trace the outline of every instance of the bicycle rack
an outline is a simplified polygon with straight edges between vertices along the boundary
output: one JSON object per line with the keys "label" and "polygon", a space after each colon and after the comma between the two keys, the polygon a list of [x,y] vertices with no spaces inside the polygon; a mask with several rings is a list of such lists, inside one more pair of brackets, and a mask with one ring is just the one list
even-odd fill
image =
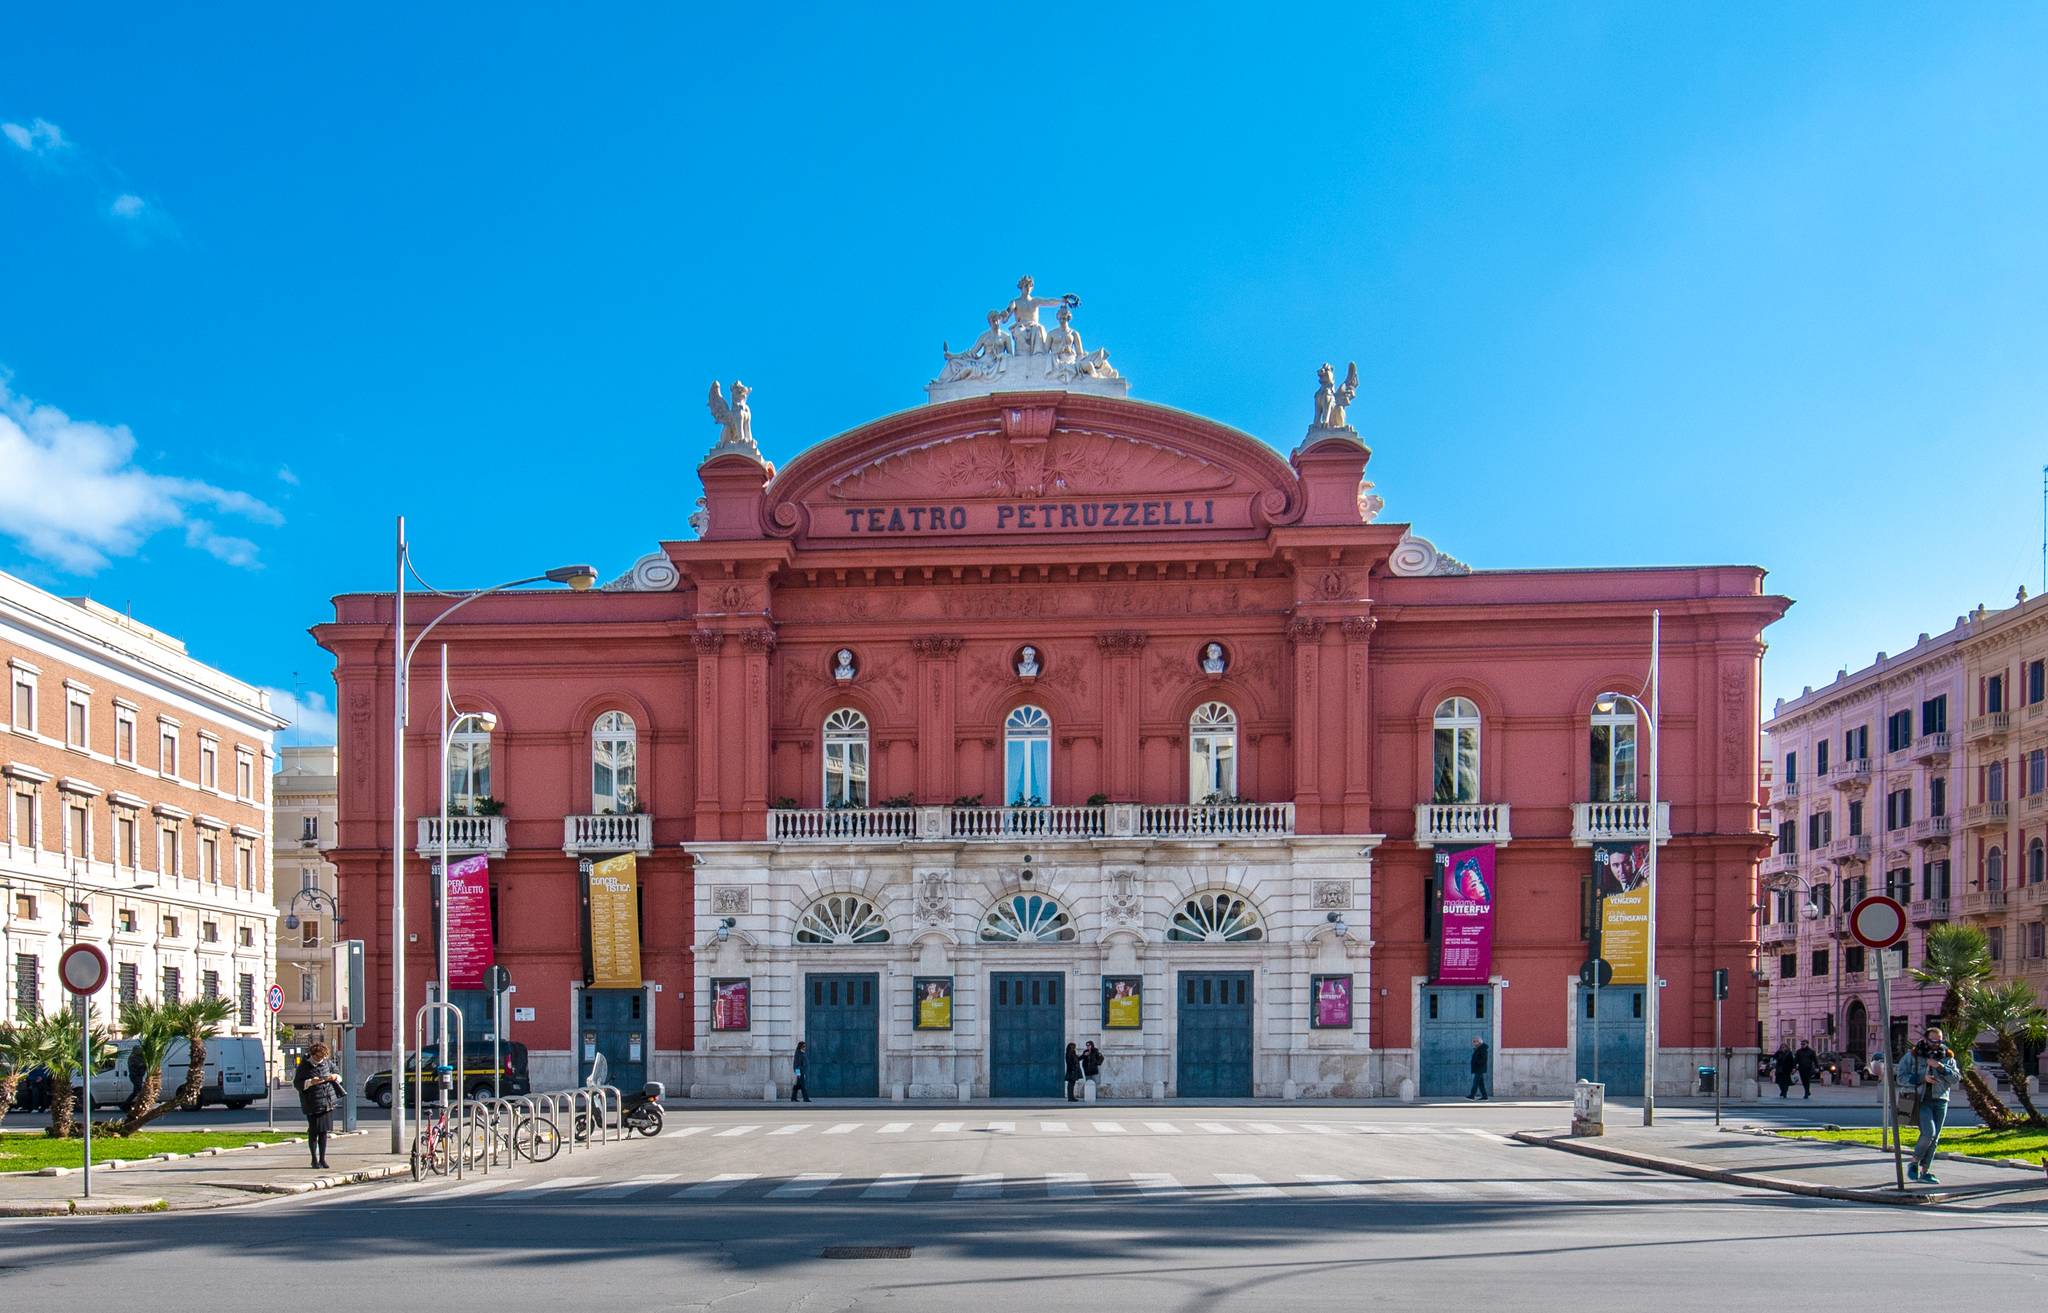
{"label": "bicycle rack", "polygon": [[597,1095],[602,1096],[608,1095],[609,1111],[616,1114],[616,1119],[608,1118],[611,1123],[607,1128],[610,1138],[615,1141],[624,1139],[627,1134],[623,1118],[623,1094],[617,1087],[606,1085],[597,1088]]}
{"label": "bicycle rack", "polygon": [[[466,1071],[466,1055],[464,1047],[464,1021],[460,1010],[451,1002],[426,1002],[416,1012],[414,1055],[424,1052],[425,1022],[430,1011],[442,1017],[441,1035],[454,1037],[456,1060],[453,1070],[457,1075],[447,1095],[454,1102],[449,1121],[457,1127],[457,1138],[454,1155],[456,1179],[463,1179],[463,1161],[467,1148],[462,1129],[465,1103],[461,1078]],[[414,1125],[418,1129],[423,1123],[425,1065],[421,1064],[412,1081]],[[447,1055],[445,1041],[438,1052],[445,1061]],[[403,1073],[394,1073],[394,1079],[402,1078]],[[446,1020],[453,1017],[452,1027]]]}

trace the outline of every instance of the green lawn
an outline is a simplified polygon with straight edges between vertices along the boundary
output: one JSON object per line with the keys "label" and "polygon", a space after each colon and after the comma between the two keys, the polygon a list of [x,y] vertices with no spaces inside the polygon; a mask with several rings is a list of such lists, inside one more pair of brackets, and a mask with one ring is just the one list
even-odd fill
{"label": "green lawn", "polygon": [[[2026,1130],[1995,1132],[1979,1128],[1947,1130],[1941,1138],[1940,1150],[1988,1158],[2016,1158],[2036,1163],[2048,1154],[2048,1131]],[[1786,1137],[1861,1144],[1873,1147],[1880,1147],[1882,1131],[1876,1127],[1838,1130],[1779,1132]],[[1906,1127],[1903,1134],[1904,1143],[1910,1149],[1918,1142],[1917,1128]]]}
{"label": "green lawn", "polygon": [[[94,1135],[94,1163],[114,1160],[146,1158],[159,1153],[190,1153],[201,1149],[239,1147],[253,1142],[278,1143],[295,1137],[284,1133],[252,1132],[143,1131],[127,1138]],[[84,1150],[80,1138],[60,1141],[44,1137],[40,1132],[16,1133],[0,1133],[0,1172],[32,1170],[50,1166],[81,1167]]]}

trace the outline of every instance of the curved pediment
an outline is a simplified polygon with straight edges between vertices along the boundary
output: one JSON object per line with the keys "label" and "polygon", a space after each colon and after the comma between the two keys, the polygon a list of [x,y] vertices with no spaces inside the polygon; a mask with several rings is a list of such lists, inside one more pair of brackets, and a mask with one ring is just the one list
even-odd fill
{"label": "curved pediment", "polygon": [[977,397],[893,415],[820,444],[790,463],[764,490],[767,533],[827,545],[881,540],[950,542],[1109,536],[1254,536],[1300,517],[1301,501],[1296,473],[1276,452],[1248,435],[1183,412],[1125,399],[1067,393],[1032,393]]}

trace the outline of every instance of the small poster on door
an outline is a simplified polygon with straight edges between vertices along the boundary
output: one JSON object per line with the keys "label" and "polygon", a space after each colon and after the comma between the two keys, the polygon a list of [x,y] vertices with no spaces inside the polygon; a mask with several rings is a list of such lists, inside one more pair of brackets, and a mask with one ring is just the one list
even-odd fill
{"label": "small poster on door", "polygon": [[1102,980],[1103,1002],[1103,1028],[1117,1030],[1136,1030],[1142,1028],[1142,976],[1105,976]]}
{"label": "small poster on door", "polygon": [[1312,1029],[1350,1029],[1353,1025],[1353,975],[1312,975]]}
{"label": "small poster on door", "polygon": [[713,979],[712,1031],[750,1031],[750,979]]}
{"label": "small poster on door", "polygon": [[913,982],[916,1007],[915,1030],[948,1031],[952,1029],[953,977],[915,977]]}

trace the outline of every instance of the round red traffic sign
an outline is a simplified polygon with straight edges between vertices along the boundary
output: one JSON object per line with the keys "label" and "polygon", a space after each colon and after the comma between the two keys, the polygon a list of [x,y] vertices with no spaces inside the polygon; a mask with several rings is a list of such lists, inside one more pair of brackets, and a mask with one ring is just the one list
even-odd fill
{"label": "round red traffic sign", "polygon": [[108,960],[101,950],[91,944],[74,944],[60,955],[59,976],[64,988],[75,995],[90,995],[98,992],[106,985],[109,969]]}
{"label": "round red traffic sign", "polygon": [[1880,950],[1890,947],[1904,937],[1907,923],[1905,908],[1897,900],[1881,895],[1872,895],[1858,902],[1851,911],[1849,925],[1852,936],[1867,948]]}

